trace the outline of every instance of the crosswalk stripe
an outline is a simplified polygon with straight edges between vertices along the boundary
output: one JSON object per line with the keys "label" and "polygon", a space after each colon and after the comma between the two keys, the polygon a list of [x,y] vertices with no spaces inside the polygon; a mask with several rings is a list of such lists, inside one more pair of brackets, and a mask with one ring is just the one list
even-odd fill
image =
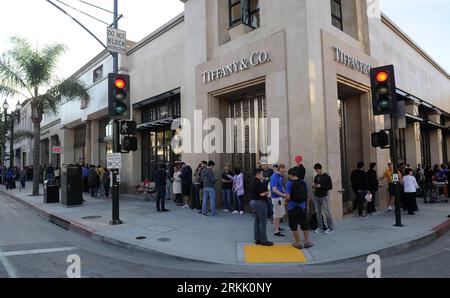
{"label": "crosswalk stripe", "polygon": [[32,250],[28,250],[12,251],[4,252],[0,251],[0,260],[5,257],[18,256],[28,255],[41,254],[58,252],[71,251],[79,249],[75,247],[62,247],[60,248],[40,249]]}

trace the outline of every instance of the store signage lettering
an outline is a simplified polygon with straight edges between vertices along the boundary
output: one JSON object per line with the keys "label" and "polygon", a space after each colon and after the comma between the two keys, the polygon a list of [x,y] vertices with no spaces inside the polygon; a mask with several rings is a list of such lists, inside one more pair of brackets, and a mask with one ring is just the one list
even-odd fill
{"label": "store signage lettering", "polygon": [[370,75],[369,74],[372,67],[372,66],[358,59],[353,57],[349,54],[343,51],[338,47],[337,46],[333,46],[332,48],[334,52],[334,60],[348,67],[356,70],[364,74]]}
{"label": "store signage lettering", "polygon": [[267,52],[253,52],[249,57],[243,58],[238,61],[216,69],[206,71],[201,74],[204,83],[207,83],[215,81],[225,77],[231,76],[233,74],[248,70],[251,68],[271,61],[269,56]]}

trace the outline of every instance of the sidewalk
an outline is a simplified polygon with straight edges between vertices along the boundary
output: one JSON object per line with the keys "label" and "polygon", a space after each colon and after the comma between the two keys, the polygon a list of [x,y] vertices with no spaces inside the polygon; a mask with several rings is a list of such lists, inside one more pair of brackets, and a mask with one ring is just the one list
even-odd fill
{"label": "sidewalk", "polygon": [[[274,248],[262,248],[253,246],[253,219],[250,214],[242,215],[222,214],[218,217],[203,217],[196,212],[175,206],[171,200],[168,204],[169,213],[156,213],[154,201],[148,202],[138,201],[135,196],[121,196],[120,216],[124,224],[119,226],[110,226],[111,212],[111,200],[103,198],[93,199],[85,194],[85,203],[82,207],[67,208],[59,204],[43,204],[43,197],[31,197],[31,181],[26,189],[7,191],[0,185],[0,191],[36,210],[51,221],[64,225],[71,229],[108,243],[134,250],[152,251],[184,258],[215,263],[241,265],[259,263],[301,263],[314,264],[342,260],[367,255],[374,252],[385,253],[395,253],[420,241],[430,241],[450,227],[450,221],[447,217],[450,213],[450,204],[419,205],[421,210],[415,217],[403,216],[404,228],[393,227],[395,215],[382,213],[364,218],[350,218],[337,223],[336,232],[330,235],[317,235],[312,233],[313,248],[301,251],[290,248],[289,244],[292,238],[285,222],[286,238],[274,238],[273,233],[268,232],[269,240],[276,242],[278,246]],[[276,250],[285,255],[286,259],[262,261],[250,254],[273,255]],[[272,227],[269,223],[267,231],[271,231]],[[142,240],[137,240],[136,237],[146,237]]]}

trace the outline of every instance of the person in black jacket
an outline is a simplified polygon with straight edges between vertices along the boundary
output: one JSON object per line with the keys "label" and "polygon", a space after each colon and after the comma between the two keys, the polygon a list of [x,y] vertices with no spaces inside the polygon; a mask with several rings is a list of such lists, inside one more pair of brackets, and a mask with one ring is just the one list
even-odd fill
{"label": "person in black jacket", "polygon": [[325,232],[326,234],[330,234],[334,232],[334,225],[329,206],[329,200],[328,195],[329,191],[333,189],[332,179],[328,174],[324,172],[321,164],[317,164],[313,167],[316,173],[312,187],[314,190],[314,202],[316,213],[318,228],[315,232],[318,234],[324,230],[323,219],[323,215],[325,215],[327,223],[327,229]]}
{"label": "person in black jacket", "polygon": [[306,170],[303,164],[303,157],[299,155],[300,156],[296,156],[295,159],[296,167],[295,167],[291,170],[295,171],[296,175],[296,177],[300,180],[304,181],[305,179],[306,174]]}
{"label": "person in black jacket", "polygon": [[155,176],[155,185],[157,193],[156,203],[157,211],[160,212],[166,212],[168,211],[165,207],[166,192],[167,178],[167,169],[165,164],[161,165],[159,170],[156,171]]}
{"label": "person in black jacket", "polygon": [[183,162],[181,163],[182,167],[181,172],[182,190],[182,194],[185,208],[190,208],[192,204],[191,203],[191,199],[192,179],[193,173],[192,168],[188,165]]}
{"label": "person in black jacket", "polygon": [[357,165],[357,169],[351,173],[351,180],[352,188],[355,194],[356,198],[353,205],[353,210],[358,209],[358,213],[360,217],[364,217],[363,210],[364,212],[364,205],[365,197],[369,190],[367,173],[364,170],[364,163],[360,161]]}
{"label": "person in black jacket", "polygon": [[376,163],[372,163],[371,162],[369,171],[367,172],[368,184],[370,193],[371,191],[372,197],[372,201],[368,202],[367,209],[367,213],[369,214],[376,213],[376,195],[378,190],[379,184],[377,173],[375,169],[376,165]]}

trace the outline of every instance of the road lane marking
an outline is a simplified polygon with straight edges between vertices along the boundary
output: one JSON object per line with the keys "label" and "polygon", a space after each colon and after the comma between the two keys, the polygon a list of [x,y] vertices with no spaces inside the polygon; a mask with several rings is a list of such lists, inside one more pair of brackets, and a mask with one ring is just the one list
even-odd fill
{"label": "road lane marking", "polygon": [[0,248],[0,263],[4,268],[6,271],[9,278],[18,278],[16,271],[9,261],[8,261],[6,257],[2,255],[2,251]]}
{"label": "road lane marking", "polygon": [[69,251],[73,251],[79,249],[75,247],[62,247],[60,248],[42,249],[30,250],[12,251],[4,252],[0,251],[0,260],[3,258],[7,257],[16,256],[30,255],[39,254],[51,253]]}

